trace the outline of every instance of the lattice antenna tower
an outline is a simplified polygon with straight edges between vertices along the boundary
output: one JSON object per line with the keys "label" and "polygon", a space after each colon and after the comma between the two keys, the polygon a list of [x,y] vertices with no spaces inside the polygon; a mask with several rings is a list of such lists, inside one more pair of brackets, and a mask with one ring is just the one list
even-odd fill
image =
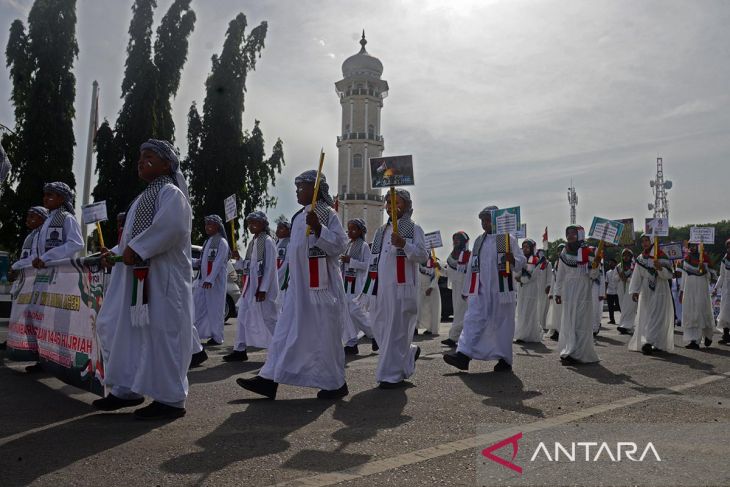
{"label": "lattice antenna tower", "polygon": [[656,164],[657,166],[655,179],[649,182],[654,198],[654,203],[648,203],[648,209],[654,212],[654,218],[669,218],[669,208],[667,195],[667,191],[671,189],[673,185],[672,181],[668,180],[664,181],[663,158],[657,156]]}
{"label": "lattice antenna tower", "polygon": [[575,226],[576,222],[576,211],[578,203],[578,199],[577,195],[572,179],[571,180],[571,184],[568,190],[568,200],[570,207],[570,224]]}

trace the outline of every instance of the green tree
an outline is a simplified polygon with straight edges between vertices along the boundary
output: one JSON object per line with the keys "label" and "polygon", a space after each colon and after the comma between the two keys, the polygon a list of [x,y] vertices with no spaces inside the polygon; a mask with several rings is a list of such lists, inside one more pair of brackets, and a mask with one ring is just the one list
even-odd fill
{"label": "green tree", "polygon": [[76,0],[36,0],[29,13],[27,33],[22,20],[16,20],[11,24],[6,53],[6,65],[9,69],[12,83],[11,101],[14,107],[15,121],[14,133],[3,137],[3,143],[13,164],[13,172],[8,183],[12,188],[4,192],[0,204],[0,217],[3,223],[0,233],[0,245],[12,251],[19,248],[25,233],[23,222],[28,208],[41,202],[43,183],[60,180],[74,188],[73,160],[75,141],[73,130],[75,90],[74,62],[78,55],[78,46],[75,33],[76,23]]}
{"label": "green tree", "polygon": [[245,214],[257,208],[269,208],[275,204],[275,199],[269,195],[269,190],[275,183],[276,174],[280,173],[284,164],[283,145],[280,139],[274,144],[271,156],[266,158],[263,135],[258,119],[251,131],[244,132],[242,123],[247,73],[255,69],[256,58],[262,51],[268,26],[264,21],[246,36],[247,19],[243,13],[239,13],[229,25],[221,54],[212,56],[212,70],[206,81],[206,95],[201,118],[195,104],[191,106],[188,116],[188,141],[190,149],[184,168],[189,177],[195,225],[193,235],[194,242],[202,237],[202,218],[210,213],[224,216],[224,198],[236,194],[238,214]]}
{"label": "green tree", "polygon": [[158,138],[174,141],[174,125],[172,117],[171,100],[178,91],[182,69],[187,58],[189,36],[193,30],[196,18],[190,7],[191,0],[175,0],[158,26],[153,55],[152,36],[153,13],[157,5],[155,0],[135,0],[130,26],[124,77],[121,88],[124,101],[113,130],[108,123],[100,127],[105,131],[104,140],[97,134],[97,164],[98,182],[92,193],[96,201],[106,200],[110,220],[103,226],[105,242],[116,242],[115,215],[124,211],[143,187],[137,176],[136,163],[139,157],[139,145],[149,138]]}

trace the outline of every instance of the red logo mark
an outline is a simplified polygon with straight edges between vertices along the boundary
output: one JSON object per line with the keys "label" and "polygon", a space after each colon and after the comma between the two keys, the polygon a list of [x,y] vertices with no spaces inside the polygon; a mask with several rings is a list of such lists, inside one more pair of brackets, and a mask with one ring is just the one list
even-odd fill
{"label": "red logo mark", "polygon": [[482,450],[482,455],[490,460],[514,471],[521,475],[523,470],[521,467],[509,461],[497,456],[493,454],[493,452],[500,449],[506,445],[511,444],[512,446],[512,456],[511,460],[514,460],[518,452],[519,446],[518,441],[524,436],[521,432],[513,436],[500,441]]}

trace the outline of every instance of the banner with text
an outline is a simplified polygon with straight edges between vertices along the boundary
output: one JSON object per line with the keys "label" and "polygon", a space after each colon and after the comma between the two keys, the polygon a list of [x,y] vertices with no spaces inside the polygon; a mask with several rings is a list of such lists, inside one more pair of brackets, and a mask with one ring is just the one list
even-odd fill
{"label": "banner with text", "polygon": [[8,351],[6,355],[10,360],[25,361],[39,360],[46,370],[67,383],[103,395],[103,368],[100,348],[96,328],[96,317],[103,299],[104,273],[99,266],[89,267],[83,264],[83,259],[66,259],[62,261],[52,262],[44,269],[27,268],[22,270],[11,291],[12,304],[7,344]]}

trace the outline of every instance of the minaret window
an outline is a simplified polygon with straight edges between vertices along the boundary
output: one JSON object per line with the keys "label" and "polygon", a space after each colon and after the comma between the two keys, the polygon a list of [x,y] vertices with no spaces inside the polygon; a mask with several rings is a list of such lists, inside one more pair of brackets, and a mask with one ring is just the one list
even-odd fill
{"label": "minaret window", "polygon": [[370,124],[368,127],[368,133],[370,138],[374,138],[375,134],[375,128],[373,124]]}
{"label": "minaret window", "polygon": [[353,168],[362,168],[362,155],[360,154],[355,154],[353,157]]}

